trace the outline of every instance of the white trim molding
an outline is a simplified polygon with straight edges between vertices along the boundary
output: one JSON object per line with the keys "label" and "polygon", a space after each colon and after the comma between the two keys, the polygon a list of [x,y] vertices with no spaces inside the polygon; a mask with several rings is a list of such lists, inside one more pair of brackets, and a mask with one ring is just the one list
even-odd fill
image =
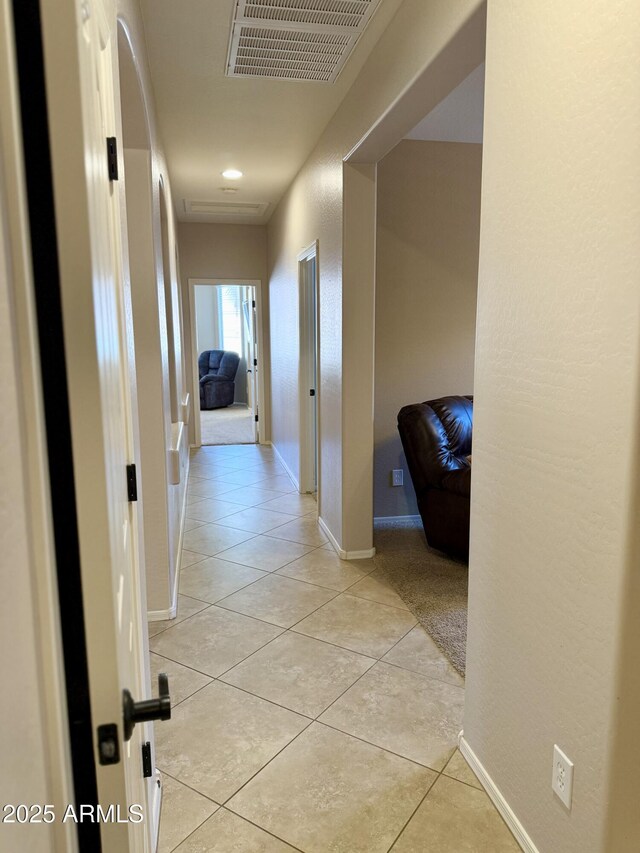
{"label": "white trim molding", "polygon": [[269,442],[273,449],[275,455],[277,459],[283,467],[285,471],[291,480],[297,491],[300,492],[300,485],[297,479],[289,467],[280,453],[276,445],[271,442]]}
{"label": "white trim molding", "polygon": [[525,853],[539,853],[538,849],[496,785],[464,737],[464,733],[461,731],[458,738],[459,747],[460,751],[473,771],[512,833],[516,841]]}
{"label": "white trim molding", "polygon": [[392,516],[374,517],[374,525],[385,527],[397,525],[412,526],[422,526],[422,521],[420,515],[405,515],[401,516]]}
{"label": "white trim molding", "polygon": [[355,560],[372,558],[376,552],[375,548],[358,551],[347,551],[342,549],[326,523],[319,515],[318,518],[318,524],[327,537],[330,543],[340,558],[346,560]]}
{"label": "white trim molding", "polygon": [[224,285],[252,287],[254,290],[257,316],[258,338],[257,345],[258,373],[257,406],[260,419],[256,444],[265,444],[264,438],[267,431],[264,416],[266,405],[265,373],[263,365],[265,361],[265,347],[263,342],[266,338],[263,304],[263,282],[259,279],[230,279],[215,277],[204,278],[190,277],[188,281],[189,301],[189,323],[191,339],[191,357],[192,371],[189,409],[194,425],[194,443],[190,446],[196,448],[202,446],[201,435],[198,357],[195,293],[195,286],[200,285],[211,286]]}
{"label": "white trim molding", "polygon": [[[186,506],[190,468],[190,457],[187,451],[187,462],[185,472],[185,484],[182,505],[180,520],[178,546],[176,564],[176,569],[171,597],[171,605],[168,609],[151,611],[147,611],[147,621],[150,622],[164,621],[175,618],[177,614],[178,597],[184,534],[186,515]],[[186,431],[182,433],[186,436]]]}

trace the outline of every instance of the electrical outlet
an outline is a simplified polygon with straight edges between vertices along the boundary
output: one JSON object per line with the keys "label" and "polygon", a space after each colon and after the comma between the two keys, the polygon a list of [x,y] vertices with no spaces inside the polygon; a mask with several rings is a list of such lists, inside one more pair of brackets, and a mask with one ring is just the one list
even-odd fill
{"label": "electrical outlet", "polygon": [[554,744],[552,788],[553,790],[568,809],[571,808],[572,795],[573,773],[574,765],[558,746]]}
{"label": "electrical outlet", "polygon": [[391,473],[392,473],[392,486],[396,487],[397,486],[403,486],[403,469],[393,469]]}

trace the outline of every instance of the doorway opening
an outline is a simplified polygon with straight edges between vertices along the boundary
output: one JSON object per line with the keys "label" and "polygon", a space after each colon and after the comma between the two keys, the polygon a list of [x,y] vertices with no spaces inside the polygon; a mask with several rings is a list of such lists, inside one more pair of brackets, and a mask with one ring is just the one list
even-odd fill
{"label": "doorway opening", "polygon": [[195,417],[195,446],[257,444],[264,437],[260,421],[263,396],[263,379],[261,365],[260,315],[261,307],[260,281],[252,280],[191,279],[189,283],[192,323],[193,394]]}
{"label": "doorway opening", "polygon": [[299,327],[300,354],[299,363],[301,440],[300,445],[300,491],[317,496],[319,477],[319,353],[318,308],[319,294],[318,253],[317,240],[298,256],[299,280],[299,304],[300,308]]}
{"label": "doorway opening", "polygon": [[[485,8],[481,6],[455,34],[435,63],[429,64],[376,124],[372,126],[343,161],[343,339],[348,342],[348,359],[343,358],[343,449],[343,472],[347,514],[342,528],[345,551],[370,549],[384,562],[403,601],[411,601],[414,614],[459,677],[465,673],[469,514],[469,489],[471,477],[472,393],[481,184],[485,41]],[[441,502],[434,512],[423,499],[425,488],[436,491],[424,474],[424,460],[432,458],[451,467],[440,475],[452,489],[435,495]],[[440,408],[449,428],[456,432],[455,453],[429,443],[432,432],[444,439],[450,435],[429,416],[425,402],[446,399]],[[406,407],[413,411],[406,457],[400,439],[397,415]],[[446,576],[449,585],[435,583]]]}

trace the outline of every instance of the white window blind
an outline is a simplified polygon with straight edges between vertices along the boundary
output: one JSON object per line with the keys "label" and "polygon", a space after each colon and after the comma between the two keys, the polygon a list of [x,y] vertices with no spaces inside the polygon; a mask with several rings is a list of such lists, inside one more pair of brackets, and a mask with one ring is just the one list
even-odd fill
{"label": "white window blind", "polygon": [[222,347],[225,351],[232,351],[242,356],[242,321],[241,288],[234,286],[218,286],[218,300],[219,322],[221,331]]}

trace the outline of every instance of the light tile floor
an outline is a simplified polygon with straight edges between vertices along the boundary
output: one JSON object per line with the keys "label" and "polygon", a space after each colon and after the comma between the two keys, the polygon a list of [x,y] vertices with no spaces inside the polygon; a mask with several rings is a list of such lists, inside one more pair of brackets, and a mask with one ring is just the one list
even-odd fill
{"label": "light tile floor", "polygon": [[388,853],[511,853],[519,848],[455,745],[462,722],[464,684],[370,560],[340,561],[317,525],[314,499],[298,494],[270,448],[251,445],[203,447],[192,458],[177,619],[149,624],[152,673],[168,672],[174,709],[172,721],[156,725],[156,760],[164,779],[159,853]]}

